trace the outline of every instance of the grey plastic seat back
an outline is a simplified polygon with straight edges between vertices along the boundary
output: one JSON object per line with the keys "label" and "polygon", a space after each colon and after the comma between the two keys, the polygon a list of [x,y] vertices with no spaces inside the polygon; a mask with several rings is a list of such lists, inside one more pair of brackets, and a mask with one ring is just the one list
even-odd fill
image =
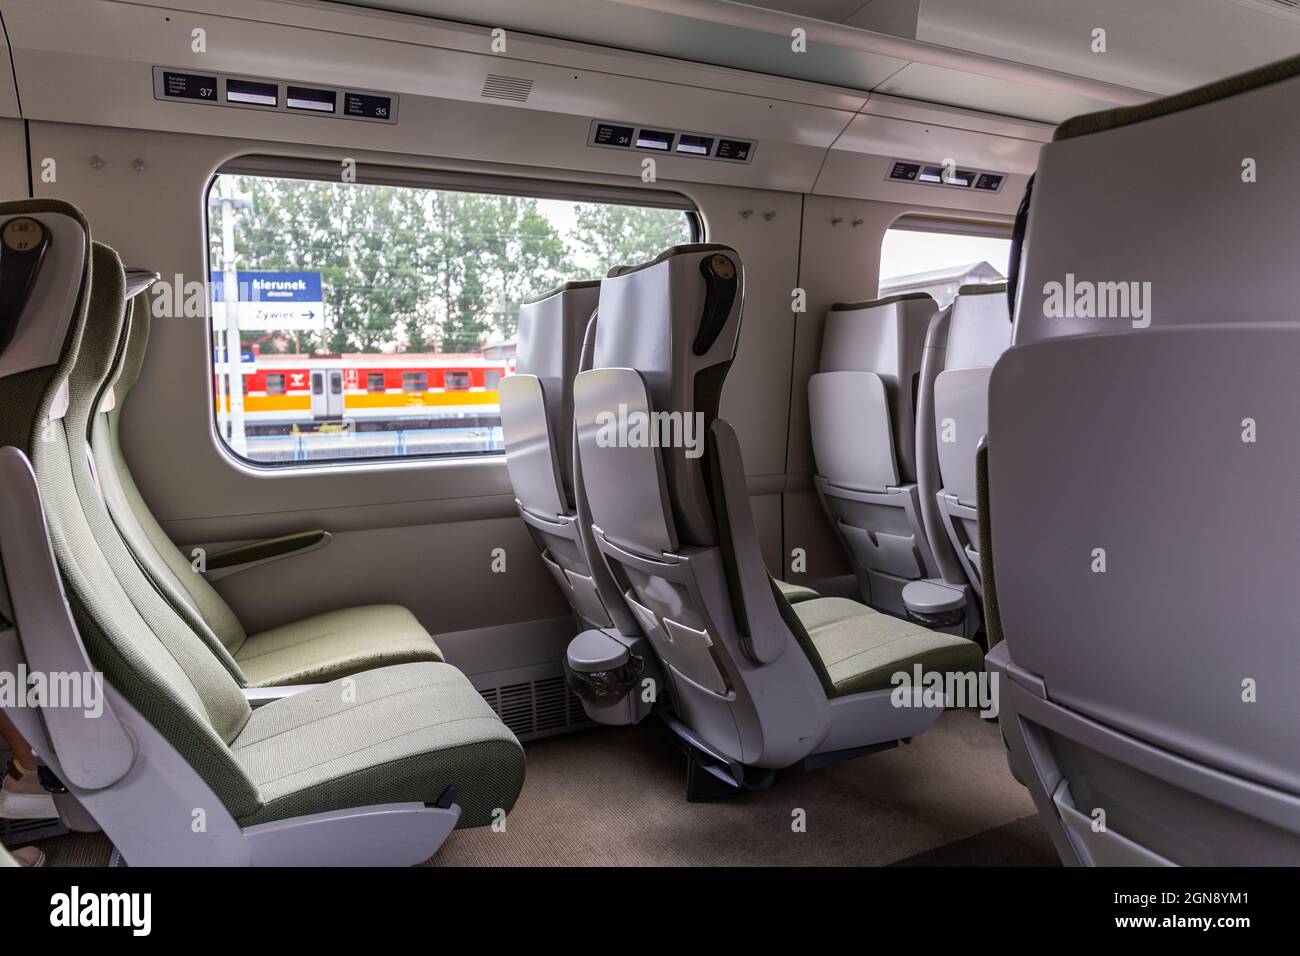
{"label": "grey plastic seat back", "polygon": [[[1300,182],[1282,172],[1300,164],[1300,142],[1276,125],[1300,106],[1300,57],[1142,108],[1082,117],[1064,125],[1045,150],[1032,197],[1014,344],[992,373],[985,492],[996,629],[1004,638],[987,661],[1002,676],[1001,719],[1015,769],[1029,788],[1064,861],[1087,864],[1300,864],[1300,717],[1294,685],[1300,666],[1295,582],[1300,562],[1300,432],[1296,427],[1300,326],[1294,307],[1294,251],[1300,236],[1293,217],[1277,215],[1300,200]],[[1071,284],[1078,295],[1118,295],[1090,283],[1151,281],[1147,316],[1072,317],[1044,313],[1046,283]],[[1258,181],[1241,181],[1243,152],[1259,167]]]}
{"label": "grey plastic seat back", "polygon": [[784,619],[775,588],[762,561],[734,430],[716,416],[721,389],[738,340],[744,286],[739,255],[730,247],[702,244],[672,248],[650,263],[609,276],[602,283],[591,369],[579,373],[575,389],[575,413],[582,478],[596,542],[635,617],[663,662],[680,733],[734,772],[738,765],[784,767],[810,753],[831,727],[825,680]]}
{"label": "grey plastic seat back", "polygon": [[988,430],[988,382],[994,364],[1008,346],[1011,332],[1005,284],[963,286],[948,311],[936,317],[927,347],[926,363],[934,369],[932,392],[932,428],[940,485],[935,495],[940,527],[968,582],[982,596],[979,553],[979,526],[976,495],[976,450]]}
{"label": "grey plastic seat back", "polygon": [[617,592],[606,601],[582,542],[577,524],[573,477],[572,388],[580,363],[585,332],[599,296],[599,281],[570,283],[524,304],[520,309],[516,372],[502,380],[499,389],[506,461],[520,514],[541,551],[540,556],[583,626],[608,627],[614,623],[607,605],[618,601]]}
{"label": "grey plastic seat back", "polygon": [[907,581],[938,575],[938,568],[926,536],[917,480],[916,423],[921,366],[927,332],[938,307],[929,294],[917,293],[861,303],[833,305],[826,318],[819,371],[809,379],[809,413],[817,474],[814,484],[849,557],[866,602],[902,614],[901,589]]}

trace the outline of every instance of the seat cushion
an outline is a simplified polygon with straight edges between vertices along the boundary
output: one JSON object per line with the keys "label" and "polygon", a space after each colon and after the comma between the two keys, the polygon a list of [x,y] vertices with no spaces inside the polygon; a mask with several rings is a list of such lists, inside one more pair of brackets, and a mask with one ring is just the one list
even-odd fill
{"label": "seat cushion", "polygon": [[889,680],[896,671],[909,671],[919,662],[925,671],[978,671],[983,669],[981,650],[977,644],[964,638],[933,631],[879,612],[859,603],[844,598],[820,598],[794,605],[794,611],[807,631],[830,676],[836,696],[893,687]]}
{"label": "seat cushion", "polygon": [[793,604],[818,598],[819,594],[814,590],[805,586],[786,582],[778,579],[774,579],[779,589],[788,602]]}
{"label": "seat cushion", "polygon": [[249,685],[255,687],[324,682],[373,668],[420,661],[441,662],[444,658],[435,643],[409,610],[398,605],[367,605],[331,611],[249,636],[234,656]]}
{"label": "seat cushion", "polygon": [[238,822],[244,826],[327,811],[387,803],[435,802],[449,786],[457,787],[462,827],[489,824],[495,810],[510,811],[524,780],[524,756],[521,746],[462,672],[449,664],[415,663],[371,670],[293,695],[257,709],[231,746],[234,757],[256,785],[262,806]]}

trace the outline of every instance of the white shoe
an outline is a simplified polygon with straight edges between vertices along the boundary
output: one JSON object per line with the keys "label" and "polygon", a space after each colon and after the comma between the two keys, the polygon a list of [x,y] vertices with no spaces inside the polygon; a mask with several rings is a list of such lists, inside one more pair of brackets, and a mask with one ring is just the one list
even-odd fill
{"label": "white shoe", "polygon": [[20,867],[28,867],[33,868],[46,866],[46,856],[41,850],[35,847],[28,846],[12,851],[11,855]]}
{"label": "white shoe", "polygon": [[0,818],[13,820],[22,819],[54,819],[59,816],[52,796],[40,786],[37,773],[24,771],[12,760],[0,787]]}

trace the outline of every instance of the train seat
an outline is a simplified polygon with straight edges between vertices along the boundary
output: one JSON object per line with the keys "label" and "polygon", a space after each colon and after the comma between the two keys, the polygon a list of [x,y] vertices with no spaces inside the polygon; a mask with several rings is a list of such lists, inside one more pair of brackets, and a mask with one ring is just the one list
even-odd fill
{"label": "train seat", "polygon": [[[571,282],[524,303],[519,310],[516,372],[500,381],[499,394],[507,465],[519,512],[539,548],[542,559],[584,627],[605,628],[615,626],[610,607],[621,601],[599,562],[590,561],[581,539],[574,489],[572,447],[572,386],[581,358],[584,334],[598,301],[599,281]],[[635,628],[629,619],[623,625]]]}
{"label": "train seat", "polygon": [[66,420],[70,428],[88,432],[94,472],[86,471],[84,458],[73,461],[81,495],[95,500],[83,502],[91,519],[106,507],[112,521],[97,523],[98,538],[113,555],[115,568],[141,569],[170,606],[202,636],[242,682],[257,688],[322,682],[386,664],[443,660],[437,645],[408,609],[394,605],[375,605],[334,610],[249,635],[231,608],[167,536],[140,494],[121,449],[119,431],[121,409],[142,368],[149,339],[150,309],[148,295],[140,292],[125,307],[109,298],[92,297],[91,311],[73,374],[69,413]]}
{"label": "train seat", "polygon": [[[591,542],[586,540],[574,478],[575,470],[581,467],[573,458],[573,382],[582,366],[589,328],[594,328],[600,281],[571,282],[525,302],[519,310],[516,373],[500,382],[500,401],[507,465],[520,514],[541,550],[542,558],[579,620],[589,627],[615,627],[624,634],[637,633],[636,622],[627,616],[620,593]],[[788,599],[796,601],[818,596],[811,588],[779,582]]]}
{"label": "train seat", "polygon": [[[1300,735],[1293,678],[1300,670],[1294,594],[1300,559],[1300,433],[1296,426],[1300,331],[1294,305],[1295,220],[1279,213],[1300,203],[1300,139],[1277,135],[1277,120],[1300,109],[1300,56],[1176,96],[1067,121],[1044,150],[1029,199],[1012,345],[992,371],[981,498],[988,543],[982,550],[990,631],[989,669],[1001,677],[1001,721],[1013,768],[1028,787],[1063,862],[1087,865],[1296,865],[1300,860]],[[1086,308],[1062,309],[1062,290],[1093,298]],[[1243,178],[1243,154],[1261,171],[1256,181]]]}
{"label": "train seat", "polygon": [[740,256],[727,245],[698,244],[671,248],[649,263],[606,278],[601,286],[592,364],[575,382],[575,414],[581,473],[598,547],[667,672],[673,715],[667,719],[704,775],[734,789],[753,784],[752,768],[778,769],[812,757],[829,760],[892,743],[927,729],[942,711],[905,697],[906,707],[890,700],[892,675],[918,666],[939,669],[980,669],[980,649],[963,638],[931,632],[843,599],[813,599],[790,605],[763,565],[735,431],[717,415],[721,390],[737,344],[743,296]]}
{"label": "train seat", "polygon": [[809,409],[814,456],[817,463],[816,488],[855,572],[865,602],[900,615],[906,610],[901,595],[906,582],[937,575],[938,569],[926,536],[917,481],[916,427],[917,391],[927,330],[938,306],[923,292],[858,303],[833,305],[826,318],[819,369],[809,380]]}
{"label": "train seat", "polygon": [[933,380],[931,400],[932,421],[926,425],[933,430],[940,483],[937,493],[940,531],[947,539],[934,542],[936,550],[944,548],[955,554],[964,575],[976,594],[982,595],[979,552],[979,520],[976,495],[976,450],[988,430],[988,385],[993,366],[1010,343],[1011,327],[1005,283],[962,286],[949,309],[935,317],[927,339],[926,364],[921,381]]}
{"label": "train seat", "polygon": [[69,416],[82,381],[71,381],[81,345],[96,346],[84,335],[92,297],[97,320],[122,307],[126,289],[120,262],[110,249],[92,242],[86,221],[73,206],[50,199],[0,205],[0,234],[50,236],[40,247],[19,245],[5,266],[28,270],[1,304],[8,345],[0,359],[0,554],[5,612],[14,625],[0,633],[0,668],[13,673],[21,663],[36,673],[103,674],[103,708],[49,704],[5,711],[67,791],[55,799],[74,829],[103,829],[130,864],[414,864],[433,854],[453,827],[482,825],[510,810],[523,784],[523,748],[463,675],[449,664],[422,662],[383,667],[272,701],[254,712],[234,675],[169,607],[140,598],[152,586],[142,574],[124,575],[96,532],[78,494],[76,461],[87,459],[84,441]]}

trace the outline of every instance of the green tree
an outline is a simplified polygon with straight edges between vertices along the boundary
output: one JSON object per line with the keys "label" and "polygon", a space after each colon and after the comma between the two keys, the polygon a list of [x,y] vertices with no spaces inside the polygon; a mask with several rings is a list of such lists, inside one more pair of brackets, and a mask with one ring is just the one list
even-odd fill
{"label": "green tree", "polygon": [[[535,198],[306,180],[238,177],[237,190],[251,199],[253,209],[238,214],[235,233],[240,270],[321,272],[327,325],[319,336],[304,336],[304,345],[336,351],[380,352],[404,341],[412,351],[476,352],[489,338],[515,335],[519,305],[527,298],[567,280],[605,272],[614,265],[641,261],[691,237],[686,218],[678,211],[602,204],[577,204],[573,232],[563,236]],[[223,212],[213,204],[212,231],[219,237]],[[265,339],[268,350],[278,347],[272,338],[250,332],[244,340]],[[219,246],[213,246],[213,268],[219,268]]]}
{"label": "green tree", "polygon": [[575,228],[571,238],[576,249],[583,255],[596,261],[601,275],[615,266],[640,263],[652,258],[668,247],[690,241],[690,231],[687,219],[680,211],[645,207],[582,203],[577,207]]}

